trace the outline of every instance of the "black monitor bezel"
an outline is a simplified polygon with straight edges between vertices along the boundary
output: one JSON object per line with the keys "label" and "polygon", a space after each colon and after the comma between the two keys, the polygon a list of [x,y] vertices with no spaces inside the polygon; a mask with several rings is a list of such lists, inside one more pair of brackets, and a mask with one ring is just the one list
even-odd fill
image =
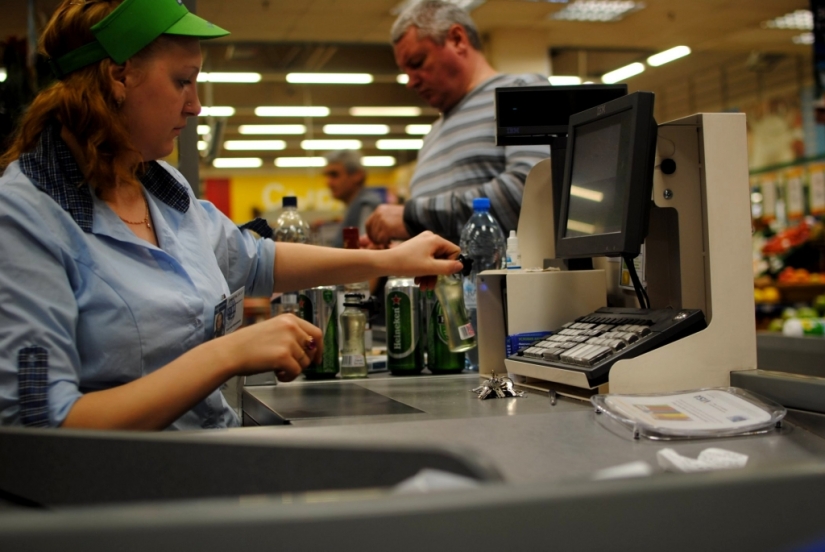
{"label": "black monitor bezel", "polygon": [[[628,255],[634,257],[640,253],[642,243],[647,235],[652,191],[657,135],[657,125],[653,114],[654,94],[649,92],[636,92],[573,115],[570,119],[559,219],[557,223],[556,246],[556,257],[564,259],[572,259],[602,256],[613,257]],[[622,203],[624,211],[622,218],[622,228],[620,232],[587,236],[565,237],[570,199],[573,159],[576,149],[576,138],[579,128],[600,121],[626,111],[631,113],[628,149],[631,153],[627,176],[629,180]]]}
{"label": "black monitor bezel", "polygon": [[[552,96],[584,91],[617,91],[619,98],[628,94],[627,85],[623,83],[615,84],[548,85],[512,87],[500,87],[495,89],[496,145],[502,146],[513,145],[533,145],[550,144],[554,136],[565,136],[568,130],[568,122],[570,113],[563,123],[550,125],[546,124],[507,126],[499,124],[502,118],[499,109],[502,104],[500,97],[504,95],[522,96],[527,95],[542,95],[542,102],[551,105],[556,101]],[[530,113],[537,123],[543,122],[543,113]]]}

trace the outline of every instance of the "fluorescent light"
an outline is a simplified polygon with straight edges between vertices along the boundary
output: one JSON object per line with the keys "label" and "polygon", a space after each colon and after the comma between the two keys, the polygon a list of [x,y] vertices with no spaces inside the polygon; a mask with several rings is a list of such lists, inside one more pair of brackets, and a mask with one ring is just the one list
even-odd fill
{"label": "fluorescent light", "polygon": [[197,149],[200,151],[204,151],[207,149],[208,145],[206,141],[201,140],[197,142]]}
{"label": "fluorescent light", "polygon": [[580,77],[576,76],[564,76],[561,75],[557,76],[552,76],[548,77],[548,80],[551,85],[578,85],[582,82]]}
{"label": "fluorescent light", "polygon": [[644,64],[637,62],[628,65],[602,75],[601,81],[606,84],[612,84],[626,79],[641,73],[645,70]]}
{"label": "fluorescent light", "polygon": [[0,68],[0,82],[4,82],[5,81],[7,77],[7,73],[6,69]]}
{"label": "fluorescent light", "polygon": [[274,160],[275,166],[284,168],[295,167],[324,167],[328,163],[324,157],[279,157]]}
{"label": "fluorescent light", "polygon": [[596,202],[602,202],[604,194],[601,192],[573,185],[570,190],[570,195],[584,199]]}
{"label": "fluorescent light", "polygon": [[220,117],[232,117],[235,113],[235,108],[228,106],[215,106],[209,107],[203,106],[199,115],[199,116],[203,117],[207,116]]}
{"label": "fluorescent light", "polygon": [[632,12],[637,11],[645,7],[645,3],[626,0],[577,0],[551,16],[551,18],[559,20],[601,22],[613,22],[618,21]]}
{"label": "fluorescent light", "polygon": [[567,224],[567,229],[591,235],[595,233],[595,226],[591,224],[586,223],[570,219],[568,219]]}
{"label": "fluorescent light", "polygon": [[329,116],[331,110],[327,107],[319,106],[260,106],[255,109],[255,115],[261,117],[324,117]]}
{"label": "fluorescent light", "polygon": [[350,108],[349,113],[352,116],[376,117],[383,116],[417,117],[421,115],[421,108],[417,107],[399,106],[401,107],[368,107],[361,106]]}
{"label": "fluorescent light", "polygon": [[373,125],[365,124],[329,124],[323,126],[323,133],[333,135],[384,135],[389,134],[390,130],[388,125],[377,124]]}
{"label": "fluorescent light", "polygon": [[396,77],[396,81],[400,84],[404,85],[408,84],[409,80],[409,76],[406,74],[400,74]]}
{"label": "fluorescent light", "polygon": [[809,45],[813,45],[815,41],[814,34],[811,32],[807,32],[796,36],[792,37],[793,44]]}
{"label": "fluorescent light", "polygon": [[391,156],[363,156],[361,160],[362,165],[366,167],[390,167],[395,165],[396,161],[395,157]]}
{"label": "fluorescent light", "polygon": [[282,140],[226,140],[223,145],[224,148],[231,151],[239,151],[262,150],[270,151],[286,149],[286,142]]}
{"label": "fluorescent light", "polygon": [[426,135],[431,131],[432,125],[428,124],[412,124],[405,127],[405,132],[410,135]]}
{"label": "fluorescent light", "polygon": [[380,150],[419,150],[423,145],[423,140],[419,139],[382,139],[376,141],[376,148]]}
{"label": "fluorescent light", "polygon": [[200,135],[204,135],[209,134],[211,133],[211,129],[209,125],[205,125],[201,124],[197,126],[197,133]]}
{"label": "fluorescent light", "polygon": [[656,67],[677,59],[687,56],[691,53],[691,49],[686,46],[677,46],[651,56],[647,58],[647,64]]}
{"label": "fluorescent light", "polygon": [[201,82],[224,83],[256,83],[261,81],[262,77],[260,73],[250,72],[200,72],[196,81]]}
{"label": "fluorescent light", "polygon": [[286,77],[287,82],[298,84],[368,84],[373,82],[373,75],[365,73],[289,73]]}
{"label": "fluorescent light", "polygon": [[766,28],[804,30],[812,31],[814,27],[812,12],[806,9],[800,9],[795,11],[762,23],[762,27]]}
{"label": "fluorescent light", "polygon": [[238,133],[246,135],[300,135],[306,133],[306,126],[298,124],[290,125],[240,125],[238,128]]}
{"label": "fluorescent light", "polygon": [[216,158],[213,162],[213,166],[216,168],[258,168],[262,166],[263,162],[261,158]]}
{"label": "fluorescent light", "polygon": [[342,150],[346,149],[351,150],[358,150],[361,148],[362,144],[360,140],[303,140],[301,143],[301,148],[305,150]]}

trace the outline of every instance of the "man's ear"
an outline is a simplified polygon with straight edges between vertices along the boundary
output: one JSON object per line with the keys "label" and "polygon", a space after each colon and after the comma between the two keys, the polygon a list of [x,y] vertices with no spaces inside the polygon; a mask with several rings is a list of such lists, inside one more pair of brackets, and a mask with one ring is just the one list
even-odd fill
{"label": "man's ear", "polygon": [[466,31],[462,25],[458,24],[453,24],[448,30],[445,43],[451,45],[458,53],[465,53],[471,46]]}

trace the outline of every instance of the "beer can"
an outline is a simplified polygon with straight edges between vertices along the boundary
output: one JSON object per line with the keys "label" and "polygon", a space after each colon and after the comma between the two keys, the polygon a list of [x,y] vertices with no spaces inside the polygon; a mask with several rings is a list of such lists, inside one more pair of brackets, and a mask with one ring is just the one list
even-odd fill
{"label": "beer can", "polygon": [[450,351],[448,342],[447,329],[440,302],[437,300],[433,291],[426,291],[428,314],[426,327],[427,343],[427,367],[432,374],[453,374],[462,372],[465,367],[465,356],[464,352],[455,353]]}
{"label": "beer can", "polygon": [[387,282],[385,289],[386,320],[388,368],[393,375],[408,375],[420,373],[424,366],[424,351],[425,345],[421,335],[420,298],[420,291],[413,278],[404,278],[392,277]]}
{"label": "beer can", "polygon": [[311,380],[335,378],[339,371],[337,297],[337,288],[333,286],[320,286],[307,291],[306,296],[304,314],[309,312],[305,309],[310,308],[312,313],[312,323],[320,328],[323,334],[323,354],[321,364],[314,363],[307,367],[303,372],[306,378]]}

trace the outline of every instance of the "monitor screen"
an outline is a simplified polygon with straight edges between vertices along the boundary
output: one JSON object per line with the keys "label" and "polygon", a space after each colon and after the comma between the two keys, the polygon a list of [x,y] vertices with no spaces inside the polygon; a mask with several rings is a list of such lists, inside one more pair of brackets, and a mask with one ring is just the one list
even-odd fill
{"label": "monitor screen", "polygon": [[587,85],[553,86],[504,87],[495,89],[497,137],[497,145],[538,144],[547,144],[550,137],[566,134],[571,115],[620,97],[627,95],[627,84],[606,85]]}
{"label": "monitor screen", "polygon": [[599,256],[637,255],[647,231],[656,143],[656,125],[653,116],[653,94],[641,92],[602,105],[571,117],[557,238],[557,255],[561,258],[579,258]]}

